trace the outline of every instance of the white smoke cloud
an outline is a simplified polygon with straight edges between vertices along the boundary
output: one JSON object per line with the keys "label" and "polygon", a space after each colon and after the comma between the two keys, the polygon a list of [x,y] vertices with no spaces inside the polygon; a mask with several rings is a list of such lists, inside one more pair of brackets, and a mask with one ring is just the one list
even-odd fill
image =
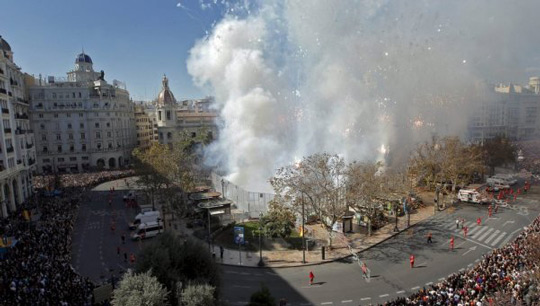
{"label": "white smoke cloud", "polygon": [[344,0],[322,1],[279,1],[275,0],[249,7],[241,2],[226,6],[238,12],[243,5],[246,9],[236,15],[229,13],[215,25],[210,35],[194,44],[187,66],[197,85],[208,89],[215,97],[223,122],[219,141],[209,153],[209,158],[226,166],[233,180],[239,184],[260,190],[278,167],[294,162],[295,158],[322,151],[342,154],[348,159],[375,159],[381,156],[381,145],[390,150],[395,161],[405,161],[410,146],[432,135],[463,134],[468,116],[478,100],[477,94],[487,81],[522,80],[526,69],[533,70],[540,66],[538,56],[531,58],[539,48],[534,35],[540,24],[540,18],[534,17],[540,8],[540,1],[527,0],[510,4],[503,0],[453,1],[352,1]]}

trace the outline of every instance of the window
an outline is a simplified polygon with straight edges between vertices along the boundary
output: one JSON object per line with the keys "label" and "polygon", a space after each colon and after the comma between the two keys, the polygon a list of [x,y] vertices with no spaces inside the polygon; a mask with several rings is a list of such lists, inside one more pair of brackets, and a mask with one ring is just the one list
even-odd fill
{"label": "window", "polygon": [[73,134],[71,133],[68,134],[68,139],[71,140],[73,140]]}
{"label": "window", "polygon": [[161,120],[161,111],[158,111],[158,120],[162,121]]}
{"label": "window", "polygon": [[85,139],[85,133],[81,133],[80,136],[81,139]]}
{"label": "window", "polygon": [[58,118],[58,114],[54,114],[54,118]]}
{"label": "window", "polygon": [[43,129],[45,129],[45,124],[41,123],[43,124],[40,124],[40,128]]}
{"label": "window", "polygon": [[58,160],[58,162],[63,162],[66,160],[62,157],[60,157],[56,160]]}
{"label": "window", "polygon": [[50,163],[50,159],[48,158],[46,158],[42,160],[44,161],[42,162],[46,163]]}
{"label": "window", "polygon": [[70,161],[77,161],[77,157],[70,157]]}
{"label": "window", "polygon": [[107,122],[106,125],[106,127],[110,127],[110,122]]}
{"label": "window", "polygon": [[107,137],[110,138],[112,137],[112,133],[110,132],[111,131],[107,132]]}
{"label": "window", "polygon": [[62,151],[62,145],[58,145],[57,148],[57,150],[60,154]]}
{"label": "window", "polygon": [[70,152],[74,152],[74,145],[70,145]]}
{"label": "window", "polygon": [[69,118],[72,116],[70,115],[72,114],[68,113],[65,115]]}
{"label": "window", "polygon": [[80,91],[78,94],[79,99],[80,98],[82,98],[82,95]]}
{"label": "window", "polygon": [[112,149],[113,145],[112,142],[109,142],[108,144],[108,148],[111,149]]}
{"label": "window", "polygon": [[79,113],[79,117],[83,117],[83,113]]}
{"label": "window", "polygon": [[75,98],[76,96],[74,91],[72,94],[72,98]]}
{"label": "window", "polygon": [[61,140],[61,134],[56,134],[56,138],[57,140]]}
{"label": "window", "polygon": [[80,158],[83,160],[89,160],[89,157],[88,156],[84,156]]}
{"label": "window", "polygon": [[39,114],[38,116],[39,118],[43,118],[43,114]]}
{"label": "window", "polygon": [[48,150],[47,146],[43,146],[42,150],[45,154],[46,152],[47,154]]}
{"label": "window", "polygon": [[96,138],[99,139],[101,138],[101,133],[100,132],[96,132]]}
{"label": "window", "polygon": [[97,149],[100,150],[101,150],[102,144],[101,143],[97,143]]}
{"label": "window", "polygon": [[68,123],[67,127],[69,128],[67,129],[72,129],[72,124],[70,123]]}
{"label": "window", "polygon": [[47,139],[47,138],[46,134],[42,134],[41,136],[41,140],[44,141],[48,140]]}
{"label": "window", "polygon": [[166,114],[167,116],[167,120],[171,120],[171,112],[169,111],[168,110]]}
{"label": "window", "polygon": [[82,144],[81,149],[83,150],[81,151],[86,151],[86,144]]}

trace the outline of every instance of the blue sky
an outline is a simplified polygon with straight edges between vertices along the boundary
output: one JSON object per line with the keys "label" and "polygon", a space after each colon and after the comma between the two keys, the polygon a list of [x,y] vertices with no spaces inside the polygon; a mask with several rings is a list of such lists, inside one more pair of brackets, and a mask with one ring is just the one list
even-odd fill
{"label": "blue sky", "polygon": [[170,86],[177,99],[188,98],[200,98],[207,94],[194,86],[186,69],[186,60],[190,49],[197,40],[204,37],[206,31],[211,31],[212,23],[222,15],[223,8],[210,2],[213,8],[201,10],[199,0],[182,1],[182,7],[178,7],[179,0],[94,0],[90,1],[74,0],[4,0],[2,4],[2,17],[0,21],[0,35],[9,42],[14,52],[15,61],[26,73],[60,76],[64,76],[67,71],[73,68],[74,60],[83,47],[85,52],[92,57],[95,71],[104,70],[108,81],[116,79],[126,82],[133,99],[153,99],[161,87],[161,77],[165,72],[170,80]]}

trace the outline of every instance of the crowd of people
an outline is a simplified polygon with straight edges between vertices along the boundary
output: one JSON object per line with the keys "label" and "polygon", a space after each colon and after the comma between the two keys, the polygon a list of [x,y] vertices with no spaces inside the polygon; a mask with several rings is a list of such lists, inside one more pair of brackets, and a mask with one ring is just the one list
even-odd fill
{"label": "crowd of people", "polygon": [[[35,188],[52,188],[61,190],[62,196],[50,197],[43,196],[38,192],[26,202],[18,206],[18,211],[11,213],[9,217],[0,220],[0,237],[12,237],[16,243],[1,254],[0,261],[0,305],[59,305],[63,306],[78,305],[92,305],[92,295],[94,287],[90,280],[77,274],[71,266],[71,239],[78,208],[85,194],[83,191],[102,182],[132,175],[130,170],[76,174],[68,174],[57,177],[48,176],[44,177],[35,177]],[[28,211],[34,212],[34,218],[28,218]],[[55,186],[58,182],[61,187]]]}
{"label": "crowd of people", "polygon": [[514,242],[483,256],[482,261],[472,269],[451,275],[446,280],[423,289],[408,297],[402,297],[386,303],[382,305],[452,305],[461,306],[504,305],[538,305],[540,301],[540,290],[539,286],[540,274],[540,266],[538,244],[540,240],[540,216],[533,221],[531,225],[516,238]]}

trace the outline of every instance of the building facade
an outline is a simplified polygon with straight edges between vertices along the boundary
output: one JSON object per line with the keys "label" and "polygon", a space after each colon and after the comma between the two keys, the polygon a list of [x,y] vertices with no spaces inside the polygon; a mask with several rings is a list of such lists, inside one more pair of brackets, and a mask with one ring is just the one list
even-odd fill
{"label": "building facade", "polygon": [[149,115],[145,112],[145,108],[143,104],[136,104],[135,109],[136,135],[137,139],[137,147],[144,150],[151,146],[152,142],[154,142],[154,135],[153,131],[154,129],[152,120]]}
{"label": "building facade", "polygon": [[154,115],[150,117],[154,119],[157,126],[157,138],[160,143],[170,145],[182,139],[186,135],[193,138],[200,136],[199,133],[204,133],[209,140],[214,140],[217,136],[218,129],[216,123],[217,113],[209,107],[213,101],[211,98],[188,100],[177,102],[168,85],[168,78],[164,76],[162,82],[162,88],[157,98],[154,102],[155,108],[153,109]]}
{"label": "building facade", "polygon": [[36,153],[34,143],[34,136],[29,119],[29,104],[26,96],[24,75],[14,61],[10,45],[0,36],[0,99],[2,122],[2,127],[0,131],[0,197],[1,201],[0,216],[5,217],[11,212],[16,210],[18,205],[22,203],[32,195],[32,173],[35,167],[36,159]]}
{"label": "building facade", "polygon": [[486,139],[490,139],[500,135],[505,136],[511,140],[526,140],[540,138],[540,77],[531,77],[527,86],[511,84],[507,85],[501,84],[494,87],[493,91],[486,94],[479,108],[471,117],[468,128],[468,138],[472,141],[477,142],[481,142]]}
{"label": "building facade", "polygon": [[74,70],[67,72],[67,78],[56,78],[51,76],[44,78],[27,77],[27,86],[33,129],[36,135],[37,171],[41,173],[60,172],[79,172],[91,169],[114,169],[129,164],[131,153],[136,143],[136,135],[134,106],[123,83],[115,80],[110,84],[106,81],[103,70],[99,72],[94,71],[92,59],[83,52],[76,57]]}

